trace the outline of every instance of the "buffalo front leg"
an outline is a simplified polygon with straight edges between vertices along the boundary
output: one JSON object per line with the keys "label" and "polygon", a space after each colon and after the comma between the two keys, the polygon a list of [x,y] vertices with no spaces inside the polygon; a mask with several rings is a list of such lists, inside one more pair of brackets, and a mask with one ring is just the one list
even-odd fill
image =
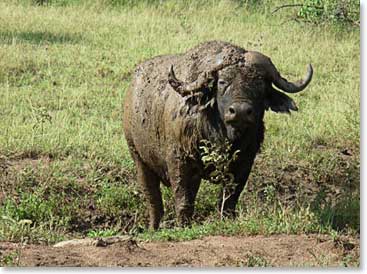
{"label": "buffalo front leg", "polygon": [[178,165],[170,170],[170,179],[173,192],[175,199],[175,208],[177,220],[179,226],[183,226],[190,225],[194,211],[195,200],[200,184],[201,179],[200,175],[196,173],[193,169],[184,169]]}
{"label": "buffalo front leg", "polygon": [[221,191],[219,195],[218,209],[222,216],[234,218],[236,217],[236,206],[240,196],[245,186],[249,176],[251,170],[252,162],[250,162],[244,170],[240,172],[232,172],[235,176],[234,181],[234,186],[232,189],[228,189],[224,186]]}
{"label": "buffalo front leg", "polygon": [[142,187],[143,192],[148,206],[150,220],[149,224],[149,228],[154,230],[158,229],[160,221],[164,213],[163,206],[162,197],[160,189],[160,181],[158,176],[153,172],[139,159],[136,162],[138,180]]}
{"label": "buffalo front leg", "polygon": [[218,209],[221,215],[222,216],[234,218],[236,217],[236,211],[235,211],[237,203],[241,193],[244,188],[246,181],[244,180],[245,181],[238,182],[233,190],[229,190],[224,187],[221,191],[219,195]]}
{"label": "buffalo front leg", "polygon": [[194,211],[195,201],[196,196],[199,188],[200,180],[193,179],[188,182],[189,186],[184,187],[183,185],[178,185],[174,188],[175,202],[175,208],[177,217],[177,221],[179,226],[183,226],[190,225]]}

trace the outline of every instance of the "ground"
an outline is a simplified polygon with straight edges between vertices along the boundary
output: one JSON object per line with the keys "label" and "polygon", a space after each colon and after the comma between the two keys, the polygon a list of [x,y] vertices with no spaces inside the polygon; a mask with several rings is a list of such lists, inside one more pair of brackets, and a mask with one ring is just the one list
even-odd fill
{"label": "ground", "polygon": [[12,261],[13,265],[22,266],[78,266],[123,267],[127,266],[134,267],[164,266],[177,267],[245,266],[251,267],[256,266],[344,266],[349,265],[352,257],[359,257],[359,239],[348,237],[336,240],[324,235],[311,234],[309,235],[277,235],[265,236],[261,235],[245,237],[210,236],[195,240],[178,242],[140,242],[129,238],[109,244],[101,244],[97,241],[87,244],[81,242],[77,244],[60,247],[41,245],[25,245],[7,242],[0,243],[0,254]]}

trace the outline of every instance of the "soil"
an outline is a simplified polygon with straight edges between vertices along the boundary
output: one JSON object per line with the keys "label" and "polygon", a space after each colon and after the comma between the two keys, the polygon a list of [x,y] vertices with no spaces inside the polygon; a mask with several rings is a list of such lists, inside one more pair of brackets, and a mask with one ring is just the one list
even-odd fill
{"label": "soil", "polygon": [[325,235],[280,235],[264,236],[238,236],[234,237],[214,236],[183,242],[139,242],[127,237],[119,239],[118,238],[94,240],[89,239],[59,244],[61,247],[41,245],[23,245],[18,243],[0,242],[0,258],[4,265],[25,266],[88,266],[111,267],[180,267],[267,266],[328,266],[359,265],[359,259],[360,247],[358,238],[347,237],[335,239]]}

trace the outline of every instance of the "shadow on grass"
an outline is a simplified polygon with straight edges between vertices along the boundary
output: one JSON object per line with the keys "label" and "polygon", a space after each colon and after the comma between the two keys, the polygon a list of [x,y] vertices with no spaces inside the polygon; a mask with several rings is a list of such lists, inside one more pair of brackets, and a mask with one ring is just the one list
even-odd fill
{"label": "shadow on grass", "polygon": [[352,193],[348,192],[344,192],[340,198],[335,201],[324,203],[321,207],[318,202],[314,201],[312,206],[312,210],[316,213],[320,220],[320,223],[324,225],[330,225],[333,229],[338,231],[342,231],[346,229],[351,228],[359,232],[360,230],[360,195],[356,192]]}
{"label": "shadow on grass", "polygon": [[32,31],[28,32],[0,32],[0,44],[7,44],[20,43],[43,44],[74,44],[79,42],[82,40],[82,36],[78,34],[58,33],[54,33],[47,31]]}

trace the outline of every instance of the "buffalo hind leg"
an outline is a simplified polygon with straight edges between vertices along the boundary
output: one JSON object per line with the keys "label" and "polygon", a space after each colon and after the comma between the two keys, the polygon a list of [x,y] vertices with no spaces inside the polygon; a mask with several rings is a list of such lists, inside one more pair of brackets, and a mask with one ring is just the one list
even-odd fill
{"label": "buffalo hind leg", "polygon": [[137,159],[136,162],[138,181],[141,184],[144,195],[146,199],[149,212],[150,221],[149,224],[149,228],[155,230],[159,228],[160,221],[164,214],[162,198],[160,187],[160,180],[158,176],[153,172],[139,159]]}

